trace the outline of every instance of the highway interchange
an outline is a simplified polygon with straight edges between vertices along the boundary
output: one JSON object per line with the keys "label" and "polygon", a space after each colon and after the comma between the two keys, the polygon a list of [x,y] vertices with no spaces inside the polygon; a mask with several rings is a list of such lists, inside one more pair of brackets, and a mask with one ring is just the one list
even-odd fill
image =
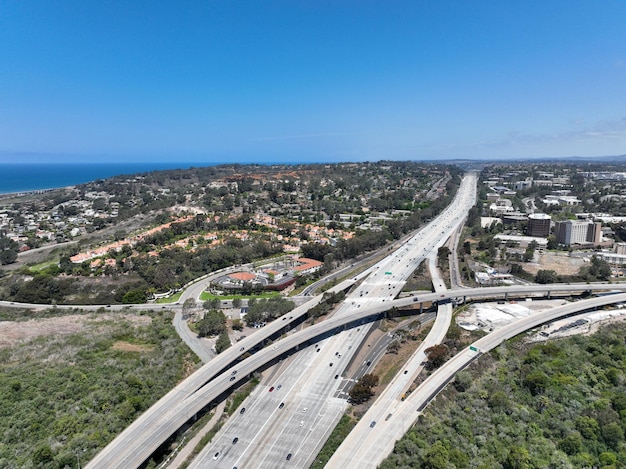
{"label": "highway interchange", "polygon": [[[258,386],[245,404],[247,417],[231,419],[208,447],[195,460],[189,468],[212,467],[230,468],[235,467],[309,467],[348,405],[345,397],[335,397],[343,384],[342,377],[349,363],[370,331],[372,324],[363,325],[337,334],[301,351],[278,377],[276,382]],[[406,281],[425,259],[436,256],[437,250],[464,219],[468,210],[475,202],[476,174],[471,174],[464,179],[455,200],[442,214],[384,259],[373,266],[353,290],[333,315],[334,320],[371,307],[389,305],[402,290]],[[250,407],[261,412],[258,417],[249,412]],[[281,402],[285,404],[283,408],[278,408]],[[444,282],[439,278],[437,285]]]}
{"label": "highway interchange", "polygon": [[[266,377],[189,467],[257,468],[268,467],[309,467],[346,409],[346,392],[350,383],[344,377],[348,365],[369,333],[373,321],[392,308],[418,307],[423,303],[440,302],[437,317],[428,337],[335,454],[327,467],[375,467],[391,450],[395,441],[416,418],[417,412],[456,372],[476,356],[476,352],[468,349],[458,354],[436,373],[404,401],[400,397],[420,371],[424,348],[443,339],[452,318],[452,307],[448,299],[461,300],[466,298],[493,297],[593,290],[626,290],[626,286],[602,284],[498,287],[447,290],[432,268],[438,249],[463,222],[467,212],[475,201],[476,173],[467,173],[454,201],[442,214],[369,269],[336,285],[332,291],[350,291],[331,317],[305,328],[298,326],[307,316],[307,311],[323,299],[319,295],[250,335],[210,361],[158,401],[99,453],[86,467],[91,468],[118,468],[139,467],[182,426],[210,404],[222,399],[257,370],[267,370]],[[621,301],[622,295],[612,295],[571,305],[571,312],[563,307],[516,321],[521,325],[491,333],[476,344],[481,352],[486,352],[502,341],[529,328],[580,309]],[[415,269],[424,261],[430,262],[435,293],[420,293],[418,297],[396,298]],[[361,375],[370,369],[370,363],[362,363],[357,373]],[[201,287],[185,293],[186,297],[198,297]],[[144,304],[129,308],[146,309]],[[363,460],[355,460],[357,453]]]}

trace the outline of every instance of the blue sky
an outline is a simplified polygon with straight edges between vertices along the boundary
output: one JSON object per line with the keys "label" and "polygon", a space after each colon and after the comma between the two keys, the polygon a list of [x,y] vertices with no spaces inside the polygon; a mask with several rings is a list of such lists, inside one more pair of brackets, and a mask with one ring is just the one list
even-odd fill
{"label": "blue sky", "polygon": [[0,161],[150,161],[247,162],[372,161],[381,159],[510,158],[617,155],[626,153],[626,4],[623,0],[371,1],[326,0],[256,1],[44,1],[2,0],[0,8]]}

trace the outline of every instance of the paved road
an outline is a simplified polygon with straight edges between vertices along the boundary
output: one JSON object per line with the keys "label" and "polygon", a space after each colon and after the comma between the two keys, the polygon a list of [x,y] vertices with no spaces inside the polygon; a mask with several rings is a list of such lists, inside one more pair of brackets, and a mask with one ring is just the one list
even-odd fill
{"label": "paved road", "polygon": [[[370,468],[375,469],[392,451],[395,443],[417,419],[420,413],[415,411],[423,409],[450,380],[453,376],[481,354],[490,351],[504,341],[547,322],[584,310],[626,301],[626,294],[622,293],[572,303],[520,319],[489,334],[457,354],[422,383],[417,390],[407,397],[405,401],[397,400],[386,407],[367,414],[353,430],[334,454],[326,467],[330,469],[338,469],[347,467]],[[376,421],[375,427],[370,426],[372,421]]]}
{"label": "paved road", "polygon": [[[307,342],[329,333],[342,331],[345,324],[355,323],[368,316],[379,314],[394,306],[399,308],[414,305],[414,297],[397,299],[389,304],[378,304],[344,317],[330,318],[296,333],[289,334],[253,355],[238,363],[234,369],[238,370],[235,381],[229,381],[234,364],[240,355],[279,330],[283,322],[288,323],[305,313],[311,303],[298,308],[285,316],[285,320],[278,319],[238,343],[245,351],[232,347],[212,360],[176,387],[143,414],[89,463],[88,467],[110,468],[117,467],[122,468],[137,467],[151,455],[154,450],[181,426],[185,421],[239,381],[259,368]],[[567,285],[555,284],[550,286],[542,285],[503,287],[492,287],[447,291],[443,297],[452,298],[465,295],[472,298],[495,297],[510,294],[520,295],[539,292],[543,290],[577,292],[593,289],[599,291],[626,290],[626,284],[589,284]],[[419,301],[429,302],[442,299],[439,293],[420,295]],[[615,299],[622,295],[609,295],[601,298]],[[321,295],[311,301],[321,299]]]}
{"label": "paved road", "polygon": [[[211,466],[218,467],[304,467],[310,465],[340,418],[347,405],[345,400],[335,401],[336,395],[346,399],[346,382],[340,378],[372,326],[364,325],[359,330],[346,331],[324,341],[320,345],[320,351],[308,350],[300,352],[296,363],[290,367],[283,380],[292,380],[298,384],[292,387],[287,387],[286,398],[300,400],[309,410],[319,417],[307,432],[300,431],[300,422],[303,427],[307,425],[306,420],[298,420],[299,415],[292,416],[290,411],[262,415],[264,424],[261,429],[247,424],[244,420],[234,419],[199,456],[190,468]],[[333,317],[341,317],[371,306],[389,304],[401,291],[406,281],[427,256],[435,260],[437,252],[457,224],[461,223],[470,207],[474,204],[476,178],[474,174],[466,177],[457,195],[456,201],[432,222],[402,243],[397,243],[398,248],[358,277],[358,284]],[[261,389],[251,395],[246,406],[257,408],[273,407],[274,395]],[[231,447],[227,455],[220,451],[235,433],[240,440],[251,442],[248,446]],[[435,330],[446,331],[451,319],[452,307],[447,305]],[[292,451],[289,461],[284,454],[277,461],[277,455],[283,448]],[[435,276],[436,290],[445,289],[444,281]],[[364,373],[374,365],[366,361],[359,372]],[[285,414],[291,417],[285,421]],[[268,383],[268,390],[273,383]]]}
{"label": "paved road", "polygon": [[[343,325],[386,310],[393,306],[401,307],[414,304],[415,300],[426,302],[459,296],[482,296],[524,293],[528,291],[539,291],[547,286],[523,287],[494,287],[420,295],[420,299],[408,298],[392,301],[393,291],[388,287],[399,288],[399,283],[389,281],[394,279],[394,273],[386,268],[414,271],[410,261],[418,262],[411,249],[421,247],[411,241],[400,249],[400,254],[411,256],[405,265],[397,252],[384,262],[370,269],[371,275],[355,289],[354,300],[350,298],[346,303],[356,309],[356,313],[346,312],[300,332],[289,334],[273,344],[277,347],[266,348],[236,365],[235,379],[231,381],[232,366],[241,354],[304,314],[311,303],[266,326],[237,344],[242,350],[233,347],[210,362],[158,402],[119,436],[92,461],[88,467],[135,467],[141,464],[151,453],[189,418],[249,374],[298,346],[324,334],[338,332]],[[311,368],[301,367],[288,375],[302,376],[302,370],[312,370],[306,374],[306,379],[298,382],[307,384],[296,391],[306,396],[314,395],[316,404],[333,396],[316,394],[318,388],[334,392],[336,382],[332,373],[320,372],[319,362],[329,371],[333,362],[336,371],[350,358],[350,347],[357,343],[350,341],[350,332],[344,332],[336,339],[327,339],[328,347],[319,346],[319,353],[310,347],[304,349],[318,358]],[[329,429],[323,425],[314,427],[315,432],[322,432],[321,436],[308,436],[290,443],[290,447],[305,448],[319,447],[324,441]],[[442,237],[438,230],[419,235],[433,248]],[[574,291],[593,287],[586,284],[584,286],[550,285],[550,289],[555,291],[560,289]],[[359,339],[359,333],[364,333],[365,327],[357,327],[357,332],[352,331],[354,341]],[[357,280],[349,279],[335,289],[345,289]],[[388,283],[383,285],[369,277],[383,277]],[[345,361],[330,361],[337,353],[341,354]],[[598,289],[616,288],[614,285],[602,285]],[[317,414],[326,415],[324,408],[319,407]],[[300,460],[305,461],[305,457],[301,455]],[[311,444],[304,442],[308,438]]]}

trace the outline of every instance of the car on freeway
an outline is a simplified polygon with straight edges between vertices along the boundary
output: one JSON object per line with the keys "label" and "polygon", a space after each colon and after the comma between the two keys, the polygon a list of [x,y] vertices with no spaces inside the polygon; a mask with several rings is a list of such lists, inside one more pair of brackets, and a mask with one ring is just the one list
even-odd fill
{"label": "car on freeway", "polygon": [[269,388],[269,392],[271,392],[275,389],[274,388],[273,386]]}
{"label": "car on freeway", "polygon": [[376,425],[376,421],[372,421],[370,425],[370,428],[372,428]]}
{"label": "car on freeway", "polygon": [[282,385],[280,384],[275,388],[278,390],[282,388]]}
{"label": "car on freeway", "polygon": [[300,427],[302,427],[304,425],[304,421],[301,421],[300,423]]}
{"label": "car on freeway", "polygon": [[306,413],[308,409],[306,406],[304,409],[303,407],[303,413]]}
{"label": "car on freeway", "polygon": [[246,409],[244,406],[240,411],[240,414],[244,414],[244,413]]}
{"label": "car on freeway", "polygon": [[216,452],[213,458],[213,460],[217,460],[220,454],[219,452]]}
{"label": "car on freeway", "polygon": [[281,402],[279,406],[279,409],[282,409],[284,406],[285,405],[284,402]]}
{"label": "car on freeway", "polygon": [[237,378],[235,376],[231,376],[230,379],[231,382],[235,380]]}
{"label": "car on freeway", "polygon": [[292,456],[292,453],[289,453],[286,458],[286,460],[290,460]]}

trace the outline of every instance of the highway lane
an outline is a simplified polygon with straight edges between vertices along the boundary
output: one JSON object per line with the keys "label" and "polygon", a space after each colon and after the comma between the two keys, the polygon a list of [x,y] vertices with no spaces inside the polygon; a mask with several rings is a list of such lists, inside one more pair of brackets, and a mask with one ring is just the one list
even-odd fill
{"label": "highway lane", "polygon": [[[338,317],[377,305],[389,304],[401,291],[407,279],[429,254],[436,258],[437,250],[445,241],[451,230],[465,217],[467,210],[474,204],[475,174],[465,178],[456,201],[432,222],[401,243],[396,243],[397,249],[355,279],[359,282],[333,317]],[[309,367],[291,367],[290,374],[300,376],[302,384],[297,392],[307,395],[307,400],[312,409],[321,409],[320,415],[328,415],[332,396],[345,396],[346,383],[339,379],[371,326],[363,326],[358,333],[343,332],[327,341],[335,353],[330,356],[305,351],[308,357],[317,363],[313,373],[303,371]],[[296,465],[300,467],[310,465],[316,456],[315,448],[320,448],[342,414],[331,412],[336,414],[334,422],[319,424],[308,433],[282,431],[281,425],[285,425],[281,420],[266,424],[272,429],[271,435],[255,435],[242,425],[237,431],[245,435],[246,439],[264,439],[264,448],[255,448],[253,454],[240,456],[238,461],[245,466],[253,462],[255,467],[278,467]],[[191,467],[203,467],[218,451],[220,443],[216,442],[208,447]],[[275,461],[273,450],[283,446],[297,449],[297,453],[292,453],[292,460]],[[250,402],[269,400],[269,396],[262,393],[254,393],[249,398]],[[447,312],[447,319],[442,317],[443,327],[450,322],[451,309],[449,305],[443,309]],[[229,461],[218,467],[227,467]],[[364,364],[363,373],[369,366]],[[444,283],[439,278],[436,283]]]}
{"label": "highway lane", "polygon": [[576,302],[524,317],[487,335],[461,351],[429,377],[410,395],[403,401],[397,401],[391,406],[378,413],[376,423],[372,429],[371,425],[371,415],[363,418],[348,436],[332,457],[326,467],[331,469],[347,467],[376,468],[391,452],[395,443],[417,419],[420,413],[415,410],[423,409],[452,378],[456,374],[482,353],[486,353],[505,341],[526,331],[568,315],[585,310],[626,301],[626,294],[620,293]]}
{"label": "highway lane", "polygon": [[[414,298],[410,297],[396,300],[388,304],[379,303],[368,308],[364,308],[344,317],[330,318],[316,325],[286,336],[241,362],[235,367],[238,371],[236,381],[230,382],[230,374],[232,370],[227,368],[241,353],[236,347],[232,347],[212,360],[170,392],[143,414],[96,456],[86,467],[91,468],[118,468],[138,467],[171,435],[188,419],[247,375],[303,343],[334,330],[340,331],[345,324],[356,321],[362,321],[364,317],[381,313],[394,306],[403,307],[414,305]],[[513,287],[490,287],[447,291],[444,295],[451,298],[465,295],[469,297],[501,296],[507,293],[524,294],[540,292],[544,290],[579,292],[591,289],[602,291],[621,289],[626,291],[626,284],[580,284],[576,285],[521,285]],[[278,326],[283,320],[277,319],[239,343],[249,340],[252,345],[257,343],[255,336],[267,337],[269,328]],[[441,298],[440,293],[421,295],[420,301],[430,302]],[[602,298],[616,297],[619,295],[610,295]],[[217,371],[227,369],[217,376]]]}
{"label": "highway lane", "polygon": [[[229,355],[233,350],[224,353],[204,367],[199,373],[192,375],[193,379],[182,383],[179,394],[169,395],[162,406],[156,405],[143,415],[99,455],[94,460],[90,467],[132,467],[140,464],[185,421],[185,416],[191,416],[232,386],[229,380],[223,383],[215,377],[216,373],[230,365],[239,354]],[[368,307],[367,303],[361,301],[354,316],[348,316],[333,323],[332,318],[319,325],[330,329],[317,329],[311,328],[301,332],[308,334],[313,333],[311,337],[295,334],[274,343],[281,345],[279,353],[283,353],[303,341],[309,340],[313,336],[325,333],[336,327],[365,316],[385,310],[392,306],[406,306],[414,303],[415,298],[407,298],[390,303],[380,301],[388,297],[379,295],[377,290],[373,307]],[[516,288],[504,287],[489,287],[489,288],[447,292],[442,296],[451,297],[473,295],[491,295],[516,292]],[[279,355],[263,355],[264,350],[245,361],[248,367],[248,360],[256,363],[246,371],[247,375]],[[437,240],[441,239],[440,233],[433,230],[429,240],[431,250],[435,245]],[[430,301],[442,298],[439,294],[420,295],[419,301]],[[258,341],[257,333],[244,340],[254,345]],[[350,279],[334,289],[336,290],[349,286],[355,279]],[[259,331],[282,324],[280,318]],[[383,276],[392,275],[382,271],[379,265],[369,270],[379,270]],[[392,267],[398,265],[397,254],[391,260]],[[205,382],[209,382],[200,392],[196,392]],[[301,342],[288,342],[294,336]],[[162,410],[172,408],[175,415]],[[577,287],[563,286],[574,292]],[[179,407],[174,405],[183,400],[185,404]],[[546,286],[538,286],[537,291],[545,290]],[[384,290],[385,286],[378,285],[378,290]],[[550,289],[558,290],[558,286],[550,286]],[[584,289],[593,287],[585,284]],[[212,385],[212,380],[220,382]],[[128,441],[132,441],[133,445],[128,445]],[[285,317],[286,322],[291,321]],[[362,302],[363,308],[359,309]],[[116,461],[121,461],[119,466]]]}

